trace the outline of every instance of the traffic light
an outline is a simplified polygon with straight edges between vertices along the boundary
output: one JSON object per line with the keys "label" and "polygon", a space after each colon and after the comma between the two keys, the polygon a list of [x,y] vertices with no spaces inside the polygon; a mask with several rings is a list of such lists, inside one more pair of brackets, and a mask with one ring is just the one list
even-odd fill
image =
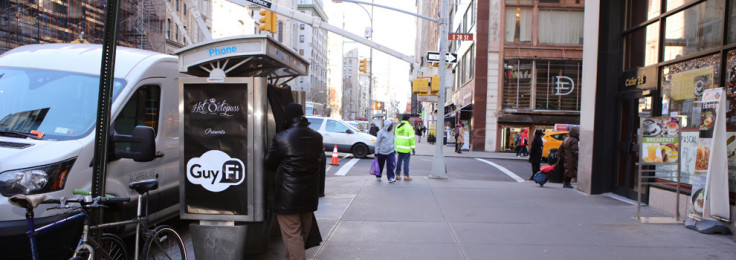
{"label": "traffic light", "polygon": [[277,15],[271,11],[270,11],[266,9],[261,9],[260,14],[262,17],[258,20],[261,24],[259,28],[261,30],[265,31],[269,31],[273,33],[277,33],[278,29],[277,24]]}
{"label": "traffic light", "polygon": [[414,79],[412,83],[412,92],[417,93],[425,93],[425,95],[428,91],[427,90],[429,85],[429,81],[426,79]]}
{"label": "traffic light", "polygon": [[437,75],[435,75],[431,77],[431,92],[439,92],[440,88],[440,77]]}
{"label": "traffic light", "polygon": [[374,101],[374,103],[372,109],[375,110],[383,110],[384,108],[384,102],[380,101]]}
{"label": "traffic light", "polygon": [[365,73],[367,73],[367,59],[362,59],[361,61],[360,59],[359,71]]}

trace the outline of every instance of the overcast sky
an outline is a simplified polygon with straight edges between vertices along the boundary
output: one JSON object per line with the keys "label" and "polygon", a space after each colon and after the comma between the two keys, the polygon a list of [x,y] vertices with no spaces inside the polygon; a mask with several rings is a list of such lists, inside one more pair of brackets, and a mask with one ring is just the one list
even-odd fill
{"label": "overcast sky", "polygon": [[[415,51],[416,26],[417,18],[410,15],[374,6],[373,13],[373,41],[409,56],[413,56]],[[401,60],[374,50],[373,55],[373,73],[376,78],[376,85],[373,92],[374,100],[389,101],[389,97],[396,97],[401,103],[399,107],[402,112],[409,101],[410,95],[410,77],[409,64]],[[366,28],[370,26],[370,19],[368,15],[371,11],[371,6],[365,5],[367,12],[355,3],[335,3],[330,0],[323,0],[324,7],[331,24],[342,28],[344,23],[344,30],[363,36]],[[375,0],[374,3],[388,6],[416,13],[415,0]],[[369,48],[359,43],[352,43],[352,40],[345,38],[344,52],[357,47],[359,51],[359,56],[369,57]],[[359,1],[370,2],[370,0],[357,0]],[[331,35],[331,40],[336,38]],[[385,85],[388,89],[382,89]]]}

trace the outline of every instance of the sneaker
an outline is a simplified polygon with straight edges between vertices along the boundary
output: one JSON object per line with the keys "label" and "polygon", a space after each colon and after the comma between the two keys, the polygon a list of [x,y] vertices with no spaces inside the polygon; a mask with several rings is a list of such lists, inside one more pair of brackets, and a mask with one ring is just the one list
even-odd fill
{"label": "sneaker", "polygon": [[378,182],[380,182],[381,181],[381,177],[378,177],[377,175],[376,180]]}
{"label": "sneaker", "polygon": [[393,183],[397,180],[395,178],[391,178],[387,181],[389,181],[389,183]]}
{"label": "sneaker", "polygon": [[404,181],[412,181],[412,178],[410,176],[406,175],[404,175]]}
{"label": "sneaker", "polygon": [[395,180],[399,180],[398,181],[402,180],[402,179],[400,175],[396,175],[396,176]]}

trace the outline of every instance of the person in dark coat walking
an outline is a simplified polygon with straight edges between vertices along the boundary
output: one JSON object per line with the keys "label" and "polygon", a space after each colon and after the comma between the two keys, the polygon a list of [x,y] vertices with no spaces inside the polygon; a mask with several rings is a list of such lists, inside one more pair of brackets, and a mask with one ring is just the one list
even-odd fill
{"label": "person in dark coat walking", "polygon": [[369,134],[374,135],[372,136],[377,136],[377,134],[380,130],[379,127],[376,126],[375,123],[371,123],[371,127],[369,129]]}
{"label": "person in dark coat walking", "polygon": [[319,176],[321,157],[324,153],[322,135],[308,127],[309,124],[304,115],[301,105],[292,103],[285,108],[286,129],[276,134],[265,158],[265,164],[270,169],[276,169],[272,206],[273,211],[277,217],[286,249],[285,259],[305,259],[305,242],[312,224],[312,214],[318,209]]}
{"label": "person in dark coat walking", "polygon": [[556,170],[558,165],[563,166],[564,170],[564,174],[563,185],[564,188],[573,188],[571,184],[571,180],[577,176],[577,171],[579,148],[578,149],[579,135],[579,127],[572,127],[569,131],[569,136],[564,140],[559,149],[558,153],[562,155],[562,160],[559,160],[555,165]]}
{"label": "person in dark coat walking", "polygon": [[537,129],[533,140],[531,143],[530,156],[528,160],[532,166],[532,175],[529,180],[533,180],[534,174],[540,171],[540,164],[542,159],[543,147],[543,143],[542,138],[543,134],[543,130]]}

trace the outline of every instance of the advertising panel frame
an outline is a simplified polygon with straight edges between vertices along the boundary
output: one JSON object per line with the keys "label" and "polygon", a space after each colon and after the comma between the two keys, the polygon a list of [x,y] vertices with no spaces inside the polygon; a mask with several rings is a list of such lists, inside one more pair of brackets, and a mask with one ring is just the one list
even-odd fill
{"label": "advertising panel frame", "polygon": [[[179,112],[181,116],[179,124],[180,137],[179,152],[181,157],[180,166],[181,171],[179,175],[180,181],[180,218],[189,220],[239,222],[257,222],[264,221],[266,203],[264,185],[265,181],[263,155],[266,151],[266,144],[265,140],[268,114],[266,94],[267,82],[265,78],[259,77],[228,77],[214,82],[209,78],[179,78]],[[245,180],[247,203],[247,214],[225,214],[221,212],[203,213],[189,213],[186,199],[188,182],[187,177],[188,172],[185,154],[185,123],[184,112],[186,108],[184,102],[184,86],[189,84],[218,86],[237,84],[246,85],[247,104],[244,108],[246,113],[246,145],[244,153],[246,157],[244,162],[246,171]]]}

